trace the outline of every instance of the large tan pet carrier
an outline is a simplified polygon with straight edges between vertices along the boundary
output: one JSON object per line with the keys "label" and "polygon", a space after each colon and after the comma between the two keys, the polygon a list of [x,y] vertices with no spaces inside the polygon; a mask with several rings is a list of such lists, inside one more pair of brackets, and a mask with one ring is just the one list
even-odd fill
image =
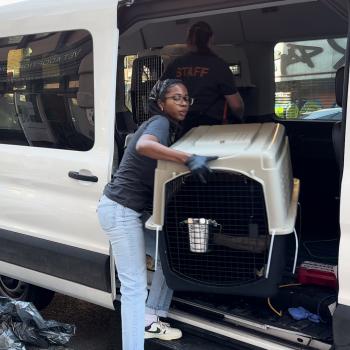
{"label": "large tan pet carrier", "polygon": [[213,171],[206,184],[202,184],[188,171],[187,167],[168,161],[159,161],[156,170],[153,215],[147,224],[148,228],[160,230],[160,251],[163,269],[169,286],[176,290],[185,290],[260,296],[270,296],[275,292],[283,272],[284,266],[286,242],[288,235],[294,232],[299,191],[299,180],[293,179],[288,142],[283,125],[272,123],[260,124],[227,125],[219,126],[202,126],[193,129],[171,147],[179,150],[194,154],[219,156],[219,160],[209,163]]}

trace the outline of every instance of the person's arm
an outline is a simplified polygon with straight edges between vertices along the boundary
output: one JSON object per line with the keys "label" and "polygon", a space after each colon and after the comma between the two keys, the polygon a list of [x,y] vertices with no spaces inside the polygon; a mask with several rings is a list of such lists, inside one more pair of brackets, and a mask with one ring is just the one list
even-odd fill
{"label": "person's arm", "polygon": [[186,165],[194,176],[198,178],[200,182],[205,183],[208,176],[212,171],[207,163],[218,158],[219,157],[213,156],[201,156],[193,154],[190,154],[167,147],[159,143],[157,137],[147,134],[143,134],[139,139],[136,145],[136,151],[140,154],[156,160],[165,160],[172,161]]}
{"label": "person's arm", "polygon": [[225,95],[226,100],[230,108],[235,115],[236,116],[242,121],[243,121],[244,111],[244,103],[238,91],[234,94],[230,95]]}
{"label": "person's arm", "polygon": [[136,145],[136,151],[141,155],[157,160],[165,160],[172,161],[183,164],[187,162],[191,155],[187,153],[170,148],[161,144],[157,138],[157,137],[147,134],[143,134],[139,139]]}
{"label": "person's arm", "polygon": [[243,121],[244,111],[244,103],[236,86],[235,78],[229,66],[226,62],[219,58],[219,64],[216,65],[218,83],[218,87],[221,94],[224,95],[226,100],[229,107],[236,117]]}

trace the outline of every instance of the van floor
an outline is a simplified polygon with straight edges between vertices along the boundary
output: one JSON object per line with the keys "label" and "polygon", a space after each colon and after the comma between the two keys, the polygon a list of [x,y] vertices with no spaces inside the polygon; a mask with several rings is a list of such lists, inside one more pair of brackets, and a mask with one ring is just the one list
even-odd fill
{"label": "van floor", "polygon": [[[307,335],[312,338],[330,344],[332,343],[332,329],[330,305],[334,304],[337,298],[337,291],[326,287],[306,285],[296,285],[297,281],[291,272],[294,260],[294,243],[288,244],[286,272],[282,283],[278,293],[270,301],[270,306],[267,299],[246,297],[231,295],[214,295],[184,292],[175,292],[172,306],[187,311],[210,318],[222,321],[231,316],[243,319],[261,325],[267,325],[294,332]],[[339,240],[333,239],[320,241],[312,240],[300,241],[297,267],[304,261],[310,261],[328,264],[336,265],[337,261]],[[318,324],[307,319],[297,320],[293,319],[289,313],[287,308],[293,308],[303,306],[307,310],[320,316],[321,320]]]}
{"label": "van floor", "polygon": [[[173,299],[173,307],[218,321],[223,321],[227,320],[227,316],[237,317],[254,323],[260,325],[267,325],[309,336],[314,339],[330,344],[332,343],[332,327],[329,312],[326,310],[327,306],[336,300],[336,296],[333,291],[328,289],[299,286],[291,287],[288,293],[280,293],[270,301],[272,306],[278,311],[282,311],[281,316],[279,316],[270,308],[266,299],[219,295],[221,296],[195,293],[176,292]],[[313,307],[322,311],[318,313],[323,315],[321,323],[316,323],[312,322],[307,319],[297,321],[292,318],[288,312],[288,308],[300,306],[303,302],[298,303],[298,298],[297,293],[301,302],[304,298],[309,301],[315,300]],[[309,310],[313,308],[309,305]]]}

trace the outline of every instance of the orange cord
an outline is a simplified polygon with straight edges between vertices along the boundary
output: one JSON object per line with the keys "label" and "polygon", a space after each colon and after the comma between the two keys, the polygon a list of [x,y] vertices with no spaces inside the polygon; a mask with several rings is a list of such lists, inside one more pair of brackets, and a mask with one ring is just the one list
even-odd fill
{"label": "orange cord", "polygon": [[[283,314],[282,310],[279,311],[277,310],[272,306],[270,298],[267,298],[267,301],[268,305],[272,311],[280,317],[284,316],[283,315]],[[291,283],[293,284],[280,285],[279,288],[283,288],[295,286],[299,286],[302,284],[300,283]]]}

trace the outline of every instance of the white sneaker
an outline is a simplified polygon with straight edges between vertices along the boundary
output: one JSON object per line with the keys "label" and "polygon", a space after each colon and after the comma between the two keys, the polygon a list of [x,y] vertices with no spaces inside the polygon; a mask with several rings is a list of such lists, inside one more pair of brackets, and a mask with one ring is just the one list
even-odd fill
{"label": "white sneaker", "polygon": [[180,329],[169,327],[171,326],[167,323],[161,322],[159,319],[157,322],[153,322],[150,326],[146,327],[145,328],[145,339],[158,338],[156,339],[167,340],[173,340],[178,339],[182,337],[182,333]]}

